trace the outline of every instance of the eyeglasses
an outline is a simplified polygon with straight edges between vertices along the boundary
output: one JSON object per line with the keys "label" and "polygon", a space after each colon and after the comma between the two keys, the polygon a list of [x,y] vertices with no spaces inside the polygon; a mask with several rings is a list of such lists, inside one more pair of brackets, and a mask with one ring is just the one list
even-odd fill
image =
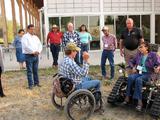
{"label": "eyeglasses", "polygon": [[140,49],[146,46],[139,46],[138,48]]}

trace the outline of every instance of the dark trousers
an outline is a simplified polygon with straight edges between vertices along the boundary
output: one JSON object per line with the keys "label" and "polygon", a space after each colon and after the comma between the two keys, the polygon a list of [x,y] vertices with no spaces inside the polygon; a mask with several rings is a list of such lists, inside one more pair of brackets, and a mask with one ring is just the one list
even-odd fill
{"label": "dark trousers", "polygon": [[2,86],[1,78],[2,70],[0,66],[0,96],[3,97],[4,95],[3,89]]}
{"label": "dark trousers", "polygon": [[26,62],[27,74],[28,84],[30,87],[33,86],[33,79],[34,81],[34,85],[38,85],[39,83],[38,70],[38,66],[39,60],[38,56],[37,56],[26,54],[25,56]]}
{"label": "dark trousers", "polygon": [[60,48],[60,44],[52,44],[51,43],[50,48],[52,54],[53,60],[53,65],[58,65],[58,60]]}
{"label": "dark trousers", "polygon": [[77,64],[80,65],[80,52],[77,52],[75,59],[74,59]]}
{"label": "dark trousers", "polygon": [[105,69],[106,64],[106,60],[108,59],[110,66],[111,70],[111,74],[110,75],[111,79],[114,78],[114,71],[115,73],[114,66],[114,51],[110,50],[103,50],[101,58],[101,68],[102,74],[105,78],[106,76],[106,67]]}
{"label": "dark trousers", "polygon": [[80,64],[83,64],[83,58],[82,55],[83,57],[83,52],[88,52],[89,48],[89,47],[88,43],[84,44],[82,42],[81,47],[81,51],[80,60]]}

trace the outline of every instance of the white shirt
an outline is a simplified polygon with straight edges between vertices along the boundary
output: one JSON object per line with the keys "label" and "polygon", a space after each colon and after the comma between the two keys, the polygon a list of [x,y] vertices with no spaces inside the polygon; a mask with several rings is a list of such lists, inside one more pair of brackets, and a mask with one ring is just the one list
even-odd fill
{"label": "white shirt", "polygon": [[39,39],[36,35],[31,35],[30,33],[26,33],[22,38],[22,52],[25,54],[32,54],[37,51],[37,52],[41,53],[42,49],[42,45]]}

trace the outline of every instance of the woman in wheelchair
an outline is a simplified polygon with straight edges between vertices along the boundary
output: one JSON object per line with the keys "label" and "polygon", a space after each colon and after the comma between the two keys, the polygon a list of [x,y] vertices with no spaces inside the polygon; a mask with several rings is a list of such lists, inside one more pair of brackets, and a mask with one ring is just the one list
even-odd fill
{"label": "woman in wheelchair", "polygon": [[78,51],[80,51],[80,48],[75,45],[77,44],[75,44],[71,42],[72,43],[68,43],[65,49],[65,55],[64,59],[61,64],[60,62],[59,69],[59,74],[62,74],[63,76],[73,80],[73,81],[75,85],[75,89],[89,89],[89,90],[93,88],[97,90],[95,91],[100,91],[100,81],[98,80],[91,80],[91,78],[87,77],[87,76],[89,69],[89,62],[88,64],[89,54],[86,52],[84,52],[83,57],[83,65],[82,67],[76,64],[76,61],[75,63],[74,59]]}
{"label": "woman in wheelchair", "polygon": [[129,63],[129,67],[133,70],[133,73],[128,76],[127,86],[126,97],[124,103],[125,104],[129,103],[129,98],[130,100],[132,86],[133,84],[135,85],[134,92],[132,98],[138,100],[138,104],[136,108],[139,111],[141,111],[143,105],[142,102],[142,89],[143,83],[148,81],[150,79],[150,75],[154,72],[154,68],[155,66],[159,66],[160,64],[157,59],[157,57],[156,53],[150,51],[149,44],[148,42],[142,42],[139,47],[139,51],[135,57],[136,58],[132,59]]}

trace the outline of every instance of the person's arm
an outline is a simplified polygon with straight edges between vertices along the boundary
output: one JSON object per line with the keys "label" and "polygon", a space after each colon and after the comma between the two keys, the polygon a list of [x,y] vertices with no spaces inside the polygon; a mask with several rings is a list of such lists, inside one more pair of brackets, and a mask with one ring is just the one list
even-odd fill
{"label": "person's arm", "polygon": [[117,47],[117,39],[115,35],[114,37],[114,42],[115,50]]}
{"label": "person's arm", "polygon": [[40,54],[42,50],[42,44],[39,38],[37,36],[38,44],[38,53]]}
{"label": "person's arm", "polygon": [[92,37],[90,33],[88,33],[89,37],[89,41],[92,41]]}
{"label": "person's arm", "polygon": [[139,37],[140,43],[144,42],[144,40],[143,33],[141,29],[139,29]]}
{"label": "person's arm", "polygon": [[120,54],[123,58],[124,56],[124,38],[125,40],[124,33],[126,31],[124,31],[121,33],[119,46],[120,46]]}
{"label": "person's arm", "polygon": [[77,46],[80,47],[81,46],[80,37],[78,33],[79,32],[76,32],[77,40]]}
{"label": "person's arm", "polygon": [[120,39],[120,45],[119,43],[120,49],[120,54],[123,58],[124,54],[124,50],[123,39]]}
{"label": "person's arm", "polygon": [[66,32],[63,34],[62,41],[62,46],[65,47],[66,45],[67,39],[68,41],[67,37],[67,33]]}
{"label": "person's arm", "polygon": [[50,34],[51,33],[48,33],[47,38],[47,47],[49,47],[49,43],[50,37],[49,38]]}
{"label": "person's arm", "polygon": [[73,63],[70,67],[70,69],[73,73],[74,75],[75,73],[75,76],[83,77],[87,75],[89,70],[89,61],[88,63],[89,58],[89,54],[86,52],[84,52],[83,55],[83,67],[81,67],[74,62]]}
{"label": "person's arm", "polygon": [[0,65],[3,73],[4,69],[3,56],[2,47],[0,45]]}

